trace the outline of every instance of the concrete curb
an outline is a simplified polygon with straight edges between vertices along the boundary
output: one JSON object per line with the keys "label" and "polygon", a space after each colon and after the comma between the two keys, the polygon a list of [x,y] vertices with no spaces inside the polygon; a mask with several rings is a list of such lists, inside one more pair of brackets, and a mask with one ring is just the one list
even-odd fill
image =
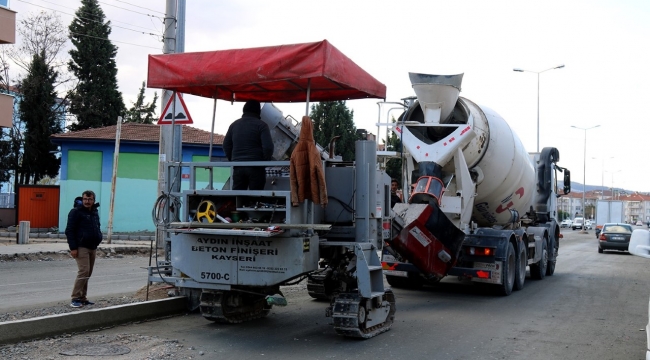
{"label": "concrete curb", "polygon": [[67,333],[98,329],[105,327],[136,321],[177,314],[187,311],[187,297],[175,297],[173,298],[95,309],[28,319],[0,323],[0,345],[13,343]]}

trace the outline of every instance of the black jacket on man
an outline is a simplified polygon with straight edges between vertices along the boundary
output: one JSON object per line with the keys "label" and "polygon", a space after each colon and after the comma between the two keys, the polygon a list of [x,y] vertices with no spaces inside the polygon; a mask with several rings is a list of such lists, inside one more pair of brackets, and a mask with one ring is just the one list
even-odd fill
{"label": "black jacket on man", "polygon": [[80,247],[83,247],[92,250],[96,249],[102,240],[102,234],[100,228],[100,221],[97,207],[100,205],[97,203],[92,206],[90,210],[86,209],[83,205],[79,205],[69,211],[67,224],[65,232],[70,250],[75,250]]}
{"label": "black jacket on man", "polygon": [[242,117],[231,124],[223,141],[223,149],[229,161],[264,161],[271,160],[274,148],[273,143],[268,125],[260,119],[256,114],[248,113],[244,113]]}

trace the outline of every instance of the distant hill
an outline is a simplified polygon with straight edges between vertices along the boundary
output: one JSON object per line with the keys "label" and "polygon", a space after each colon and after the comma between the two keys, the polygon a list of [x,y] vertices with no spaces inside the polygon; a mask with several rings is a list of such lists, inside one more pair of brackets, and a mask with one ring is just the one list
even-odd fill
{"label": "distant hill", "polygon": [[[581,183],[572,181],[571,184],[571,188],[572,192],[578,192],[582,193],[586,190],[587,192],[592,191],[599,191],[603,189],[604,188],[600,185],[586,185],[586,186]],[[634,193],[634,191],[618,188],[614,188],[618,191],[625,193]],[[609,187],[605,186],[605,190],[611,189]]]}

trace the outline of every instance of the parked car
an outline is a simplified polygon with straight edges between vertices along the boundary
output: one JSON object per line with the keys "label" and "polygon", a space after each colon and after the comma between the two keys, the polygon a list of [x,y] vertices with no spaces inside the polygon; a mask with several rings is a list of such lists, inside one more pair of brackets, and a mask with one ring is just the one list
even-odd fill
{"label": "parked car", "polygon": [[[628,248],[629,253],[641,257],[645,258],[650,259],[650,231],[643,229],[637,229],[633,231]],[[645,329],[647,346],[646,355],[646,360],[650,360],[650,320]],[[650,305],[648,308],[648,316],[650,319]]]}
{"label": "parked car", "polygon": [[566,219],[562,221],[560,225],[561,228],[566,228],[571,227],[572,223],[572,220],[570,219]]}
{"label": "parked car", "polygon": [[637,220],[635,225],[638,226],[643,226],[643,222],[639,220]]}
{"label": "parked car", "polygon": [[574,230],[578,229],[582,229],[583,225],[584,218],[580,217],[576,217],[573,221],[571,227]]}
{"label": "parked car", "polygon": [[595,230],[595,234],[597,239],[598,239],[603,226],[604,225],[596,225]]}
{"label": "parked car", "polygon": [[598,239],[598,252],[602,254],[604,250],[614,250],[627,251],[629,244],[631,235],[633,230],[631,224],[615,223],[605,223]]}
{"label": "parked car", "polygon": [[586,220],[585,223],[585,229],[589,229],[587,230],[593,229],[593,224],[591,220]]}

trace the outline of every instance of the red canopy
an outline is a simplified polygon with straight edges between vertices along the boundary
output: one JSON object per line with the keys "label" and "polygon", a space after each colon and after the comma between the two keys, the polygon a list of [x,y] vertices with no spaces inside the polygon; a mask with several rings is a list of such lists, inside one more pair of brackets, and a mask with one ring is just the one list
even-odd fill
{"label": "red canopy", "polygon": [[[194,95],[231,101],[257,100],[261,102],[289,102],[326,101],[368,98],[385,98],[386,86],[375,79],[328,42],[325,40],[320,42],[255,48],[160,55],[149,55],[147,86],[151,88],[160,88]],[[307,99],[308,85],[311,90]]]}

